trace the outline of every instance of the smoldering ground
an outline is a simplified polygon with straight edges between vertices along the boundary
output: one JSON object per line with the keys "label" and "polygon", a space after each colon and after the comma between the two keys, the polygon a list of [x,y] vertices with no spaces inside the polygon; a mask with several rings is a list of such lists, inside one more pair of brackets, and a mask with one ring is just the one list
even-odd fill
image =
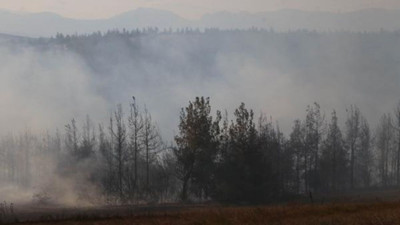
{"label": "smoldering ground", "polygon": [[[0,51],[0,133],[15,137],[28,131],[41,137],[47,133],[64,132],[64,126],[74,117],[80,126],[88,114],[95,123],[106,124],[117,103],[123,103],[127,112],[130,98],[134,95],[141,105],[145,104],[157,121],[165,140],[172,140],[178,123],[180,109],[196,96],[209,96],[214,110],[218,109],[232,111],[243,101],[256,112],[262,111],[278,122],[285,133],[289,132],[293,119],[304,118],[306,106],[316,101],[320,103],[326,113],[335,108],[343,122],[346,115],[345,109],[355,103],[371,123],[375,124],[381,114],[391,111],[398,101],[400,80],[399,75],[399,36],[393,32],[356,34],[352,33],[320,33],[301,31],[282,33],[259,31],[216,31],[200,33],[157,33],[128,37],[118,33],[107,36],[61,38],[20,44],[16,42],[3,42]],[[90,172],[96,171],[96,162],[81,162],[83,170],[73,169],[78,172],[63,176],[56,172],[60,158],[54,155],[38,154],[35,164],[45,168],[31,171],[29,185],[17,182],[0,182],[3,188],[0,197],[8,201],[22,202],[31,200],[43,194],[56,202],[69,205],[95,202],[102,197],[88,179]],[[93,193],[98,196],[80,196],[84,193]],[[21,146],[16,146],[20,151],[24,152]]]}

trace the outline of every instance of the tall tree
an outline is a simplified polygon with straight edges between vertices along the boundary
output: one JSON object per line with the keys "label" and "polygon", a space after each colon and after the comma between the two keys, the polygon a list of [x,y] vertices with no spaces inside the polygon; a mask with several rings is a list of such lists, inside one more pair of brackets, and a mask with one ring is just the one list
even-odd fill
{"label": "tall tree", "polygon": [[174,150],[174,153],[177,159],[179,178],[182,182],[181,197],[182,200],[187,200],[189,187],[199,198],[208,197],[214,167],[215,159],[217,155],[217,150],[214,138],[213,123],[217,123],[220,121],[213,121],[211,114],[211,108],[209,98],[197,97],[194,102],[189,102],[189,106],[181,110],[179,129],[179,134],[175,136],[175,139],[177,146]]}
{"label": "tall tree", "polygon": [[344,145],[344,141],[342,137],[342,134],[338,125],[338,119],[335,111],[333,111],[331,121],[329,125],[328,132],[325,140],[324,141],[322,154],[321,158],[321,170],[322,178],[323,182],[328,189],[334,191],[345,188],[346,181],[347,167],[347,154]]}
{"label": "tall tree", "polygon": [[132,102],[130,105],[130,114],[128,119],[129,123],[129,128],[130,132],[129,136],[130,140],[129,146],[130,152],[130,156],[133,160],[133,164],[134,168],[129,168],[130,171],[134,170],[134,176],[132,180],[131,176],[128,177],[129,181],[128,183],[130,187],[130,192],[133,196],[131,197],[136,197],[135,194],[139,187],[138,186],[139,177],[138,172],[139,160],[141,149],[140,143],[141,135],[143,127],[143,118],[136,101],[134,96]]}
{"label": "tall tree", "polygon": [[384,114],[381,118],[377,130],[377,144],[376,142],[378,153],[378,163],[380,179],[383,186],[388,186],[390,183],[390,176],[391,170],[390,172],[391,163],[390,159],[392,155],[393,145],[393,123],[392,118],[390,114]]}
{"label": "tall tree", "polygon": [[115,184],[115,169],[114,171],[115,162],[114,164],[115,159],[114,155],[112,142],[107,138],[106,134],[102,125],[99,125],[99,133],[98,131],[99,136],[98,140],[99,140],[98,150],[101,156],[102,161],[101,161],[103,166],[102,173],[100,173],[101,177],[101,179],[104,191],[105,191],[106,199],[109,203],[111,195],[114,194],[115,188],[114,190]]}
{"label": "tall tree", "polygon": [[371,183],[372,179],[373,160],[372,147],[372,139],[370,130],[368,122],[364,117],[361,118],[360,135],[360,147],[358,155],[358,172],[357,177],[359,177],[361,182],[364,187],[369,187]]}
{"label": "tall tree", "polygon": [[303,157],[306,157],[305,150],[305,146],[304,127],[301,122],[300,120],[295,120],[290,137],[290,141],[289,143],[291,148],[294,155],[295,175],[295,187],[296,193],[301,193],[301,190],[303,190],[306,188],[301,188],[301,182],[304,171],[304,167],[305,167],[304,163],[306,159]]}
{"label": "tall tree", "polygon": [[146,173],[146,177],[145,188],[146,192],[149,192],[150,188],[150,165],[151,163],[154,159],[155,155],[160,149],[162,145],[162,142],[160,134],[158,129],[154,123],[153,124],[152,118],[146,107],[145,106],[144,113],[143,125],[142,136],[141,134],[142,138],[143,145],[145,152]]}
{"label": "tall tree", "polygon": [[79,152],[79,156],[77,156],[81,159],[85,159],[90,157],[94,154],[94,150],[96,143],[94,128],[90,119],[89,114],[88,116],[87,114],[85,123],[82,130],[82,142],[80,146]]}
{"label": "tall tree", "polygon": [[114,115],[115,123],[113,119],[114,118],[110,118],[110,131],[112,138],[112,143],[114,151],[114,156],[116,160],[117,174],[116,172],[117,180],[117,188],[119,196],[119,200],[122,202],[125,201],[124,190],[124,186],[125,170],[124,170],[127,158],[127,142],[126,144],[127,135],[126,128],[123,119],[123,114],[122,105],[119,104],[115,112],[114,111]]}
{"label": "tall tree", "polygon": [[353,105],[346,111],[348,112],[348,116],[346,122],[346,141],[350,151],[350,188],[353,189],[354,187],[355,161],[356,159],[357,149],[360,137],[360,111],[358,107]]}
{"label": "tall tree", "polygon": [[307,106],[307,113],[305,123],[306,146],[305,159],[305,182],[306,192],[314,190],[318,190],[320,186],[319,162],[320,150],[320,146],[322,142],[322,138],[324,130],[324,126],[325,116],[321,112],[319,104],[315,102],[313,106]]}
{"label": "tall tree", "polygon": [[67,149],[69,153],[73,155],[77,155],[79,150],[78,131],[77,126],[76,128],[76,123],[75,119],[71,119],[71,124],[67,124],[65,127],[66,131],[66,135],[65,144]]}
{"label": "tall tree", "polygon": [[396,122],[394,126],[397,133],[397,150],[395,158],[396,158],[396,185],[399,186],[400,184],[400,102],[399,102],[395,110],[395,112]]}
{"label": "tall tree", "polygon": [[[229,143],[227,151],[221,160],[218,179],[218,188],[217,197],[221,200],[227,201],[248,202],[259,202],[264,200],[269,196],[267,182],[266,177],[272,176],[272,170],[266,167],[267,163],[265,148],[261,148],[257,132],[254,121],[254,114],[252,110],[247,110],[243,102],[234,112],[235,120],[231,124],[229,128]],[[269,148],[267,143],[263,147]]]}

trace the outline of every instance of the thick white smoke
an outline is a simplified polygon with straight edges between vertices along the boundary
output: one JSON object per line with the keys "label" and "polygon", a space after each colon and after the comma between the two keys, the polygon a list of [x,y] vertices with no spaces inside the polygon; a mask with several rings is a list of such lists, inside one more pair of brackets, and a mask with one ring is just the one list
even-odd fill
{"label": "thick white smoke", "polygon": [[54,131],[56,127],[62,130],[67,121],[77,117],[84,118],[87,113],[94,117],[107,113],[107,103],[100,95],[96,94],[91,84],[92,77],[85,65],[76,54],[58,48],[40,51],[28,47],[16,50],[4,48],[0,48],[0,122],[1,126],[0,133],[17,132],[26,129],[38,132],[42,132],[46,130]]}

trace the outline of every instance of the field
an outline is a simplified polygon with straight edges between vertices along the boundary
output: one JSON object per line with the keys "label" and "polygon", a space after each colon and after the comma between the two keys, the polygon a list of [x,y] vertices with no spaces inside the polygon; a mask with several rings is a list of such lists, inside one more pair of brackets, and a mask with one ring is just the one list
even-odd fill
{"label": "field", "polygon": [[399,191],[381,193],[379,198],[371,195],[367,198],[361,194],[351,198],[345,196],[328,199],[324,202],[305,203],[293,202],[269,206],[240,206],[206,205],[181,205],[177,204],[153,206],[135,206],[103,207],[79,209],[75,208],[67,209],[63,208],[27,207],[16,209],[15,216],[16,220],[11,219],[6,222],[17,222],[24,224],[90,225],[138,224],[149,225],[178,225],[189,224],[198,225],[202,224],[209,225],[216,225],[275,224],[287,225],[316,224],[320,225],[337,224],[365,225],[372,224],[384,225],[389,224],[400,224],[400,210]]}
{"label": "field", "polygon": [[[386,202],[384,203],[354,203],[315,205],[293,205],[269,207],[222,207],[200,208],[182,209],[179,211],[157,212],[139,213],[140,214],[123,217],[115,217],[102,219],[80,216],[62,221],[56,223],[60,225],[89,224],[97,225],[126,224],[163,225],[172,224],[176,225],[191,224],[195,225],[202,224],[212,225],[223,224],[233,224],[237,225],[252,224],[280,224],[284,225],[289,224],[353,224],[367,225],[370,224],[400,224],[400,202]],[[51,224],[56,221],[46,221],[48,222],[24,223],[25,224]]]}

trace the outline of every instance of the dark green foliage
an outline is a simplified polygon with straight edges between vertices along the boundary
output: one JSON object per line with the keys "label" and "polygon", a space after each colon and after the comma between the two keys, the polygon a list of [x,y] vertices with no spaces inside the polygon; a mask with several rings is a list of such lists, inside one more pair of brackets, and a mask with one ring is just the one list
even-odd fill
{"label": "dark green foliage", "polygon": [[232,201],[254,201],[258,199],[265,179],[263,179],[264,171],[262,167],[264,160],[264,155],[261,151],[257,138],[257,133],[253,119],[253,112],[246,109],[243,102],[235,112],[236,121],[231,124],[229,128],[229,140],[228,149],[226,149],[221,157],[221,161],[219,164],[219,175],[217,181],[217,195],[219,199]]}
{"label": "dark green foliage", "polygon": [[250,203],[254,203],[267,202],[281,197],[285,192],[289,190],[289,180],[292,174],[292,157],[290,149],[287,146],[282,133],[263,117],[260,118],[258,131],[254,122],[254,112],[245,108],[245,104],[243,102],[235,112],[235,121],[233,121],[223,139],[226,142],[221,144],[222,148],[217,173],[217,187],[215,197],[222,201]]}
{"label": "dark green foliage", "polygon": [[189,191],[193,192],[198,198],[206,198],[209,196],[213,183],[214,165],[217,154],[217,144],[216,139],[219,132],[217,124],[219,123],[220,117],[218,117],[214,122],[212,116],[210,116],[211,108],[209,98],[199,97],[193,102],[189,102],[189,106],[182,110],[181,112],[179,128],[179,134],[174,138],[178,146],[173,150],[177,159],[178,174],[179,178],[182,181],[181,200],[187,200]]}

